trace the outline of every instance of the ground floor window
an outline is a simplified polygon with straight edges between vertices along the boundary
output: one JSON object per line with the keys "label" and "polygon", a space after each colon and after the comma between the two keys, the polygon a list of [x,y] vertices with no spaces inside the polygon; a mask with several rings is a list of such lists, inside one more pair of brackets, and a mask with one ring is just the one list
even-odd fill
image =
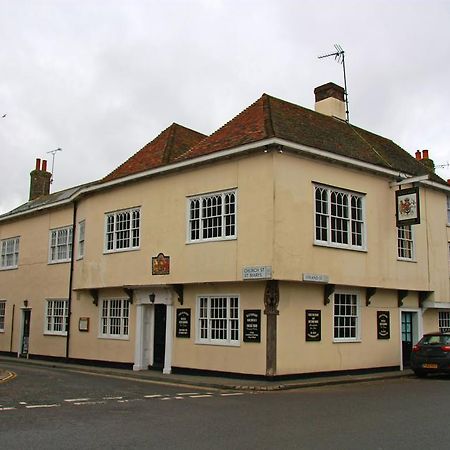
{"label": "ground floor window", "polygon": [[444,332],[450,332],[450,311],[440,311],[439,314],[439,331]]}
{"label": "ground floor window", "polygon": [[204,343],[230,345],[235,345],[239,344],[239,296],[202,296],[198,298],[198,315],[197,313],[198,321],[197,334],[198,342]]}
{"label": "ground floor window", "polygon": [[58,334],[65,335],[67,330],[68,304],[68,300],[55,300],[47,300],[46,309],[46,322],[45,333],[50,334]]}
{"label": "ground floor window", "polygon": [[5,328],[5,319],[6,305],[6,301],[4,300],[0,300],[0,332],[3,332]]}
{"label": "ground floor window", "polygon": [[124,339],[128,338],[129,332],[129,307],[130,301],[127,299],[106,299],[102,301],[101,313],[100,334],[101,337],[116,338],[122,338]]}
{"label": "ground floor window", "polygon": [[359,324],[360,320],[359,303],[358,295],[353,293],[334,293],[334,341],[355,341],[359,340]]}

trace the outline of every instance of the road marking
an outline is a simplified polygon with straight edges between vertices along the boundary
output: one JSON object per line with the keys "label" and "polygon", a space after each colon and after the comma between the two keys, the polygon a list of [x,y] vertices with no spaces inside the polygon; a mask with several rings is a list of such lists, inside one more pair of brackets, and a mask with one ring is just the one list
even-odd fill
{"label": "road marking", "polygon": [[61,405],[59,404],[44,404],[42,405],[27,405],[24,407],[28,409],[43,408],[47,408],[58,407]]}
{"label": "road marking", "polygon": [[89,405],[104,404],[107,402],[103,401],[86,401],[84,402],[74,402],[73,404],[77,406],[85,405]]}
{"label": "road marking", "polygon": [[178,396],[186,396],[197,395],[200,393],[196,392],[186,392],[184,393],[177,393]]}
{"label": "road marking", "polygon": [[27,402],[19,402],[20,405],[27,405]]}
{"label": "road marking", "polygon": [[185,398],[186,397],[178,396],[173,397],[177,400],[184,400]]}
{"label": "road marking", "polygon": [[103,400],[119,400],[123,399],[123,396],[119,396],[113,397],[115,396],[111,396],[109,397],[103,397]]}
{"label": "road marking", "polygon": [[239,396],[244,395],[244,393],[221,393],[220,396]]}
{"label": "road marking", "polygon": [[212,397],[212,394],[203,394],[201,395],[193,395],[189,397],[191,398],[205,398]]}
{"label": "road marking", "polygon": [[144,398],[159,398],[163,396],[160,394],[155,394],[153,395],[145,395]]}
{"label": "road marking", "polygon": [[75,399],[65,399],[64,402],[70,402],[68,403],[79,402],[85,402],[90,400],[90,398],[77,398]]}
{"label": "road marking", "polygon": [[161,398],[161,400],[170,400],[174,397],[163,397],[165,398]]}
{"label": "road marking", "polygon": [[1,411],[15,410],[17,408],[13,407],[1,407],[0,410]]}

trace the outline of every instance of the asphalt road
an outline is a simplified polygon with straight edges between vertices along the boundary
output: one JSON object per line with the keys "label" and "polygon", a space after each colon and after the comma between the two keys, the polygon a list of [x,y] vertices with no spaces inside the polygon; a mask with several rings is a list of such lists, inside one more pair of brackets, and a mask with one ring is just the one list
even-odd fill
{"label": "asphalt road", "polygon": [[277,392],[256,393],[204,390],[72,372],[61,369],[20,365],[9,367],[17,373],[16,378],[0,385],[0,448],[5,449],[189,449],[358,449],[448,449],[450,445],[447,407],[450,396],[450,377],[434,377],[427,379],[406,378],[365,383]]}

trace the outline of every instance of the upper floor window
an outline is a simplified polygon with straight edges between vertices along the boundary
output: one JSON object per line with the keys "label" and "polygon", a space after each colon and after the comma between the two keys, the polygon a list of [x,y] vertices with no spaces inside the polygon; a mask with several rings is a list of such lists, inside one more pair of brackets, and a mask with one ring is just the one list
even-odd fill
{"label": "upper floor window", "polygon": [[410,260],[414,260],[414,247],[413,230],[411,225],[404,225],[397,228],[397,254],[399,259]]}
{"label": "upper floor window", "polygon": [[105,247],[105,251],[109,252],[130,250],[139,248],[140,244],[140,208],[135,208],[133,209],[125,210],[106,214],[106,226]]}
{"label": "upper floor window", "polygon": [[237,194],[236,190],[204,195],[188,198],[189,215],[188,232],[188,241],[193,242],[213,240],[217,240],[232,239],[236,237],[236,198]]}
{"label": "upper floor window", "polygon": [[349,293],[334,293],[334,307],[333,311],[334,325],[334,341],[359,341],[360,317],[359,299],[357,294]]}
{"label": "upper floor window", "polygon": [[439,331],[442,332],[450,332],[450,311],[439,311]]}
{"label": "upper floor window", "polygon": [[197,333],[198,342],[212,344],[235,345],[239,344],[239,296],[202,296],[197,299],[198,335]]}
{"label": "upper floor window", "polygon": [[356,193],[323,186],[315,186],[315,244],[362,250],[365,247],[364,195]]}
{"label": "upper floor window", "polygon": [[80,258],[80,259],[84,257],[85,245],[85,222],[84,220],[79,222],[78,231],[78,258]]}
{"label": "upper floor window", "polygon": [[46,310],[45,333],[49,334],[53,334],[66,335],[67,326],[68,308],[68,300],[62,299],[64,300],[47,300]]}
{"label": "upper floor window", "polygon": [[6,239],[1,241],[1,250],[0,269],[9,269],[18,267],[19,251],[19,242],[21,238],[17,237]]}
{"label": "upper floor window", "polygon": [[124,339],[128,338],[129,330],[129,309],[130,301],[127,299],[106,299],[102,301],[100,324],[100,336],[102,337]]}
{"label": "upper floor window", "polygon": [[0,332],[4,332],[5,328],[5,321],[6,305],[6,301],[4,300],[0,300]]}
{"label": "upper floor window", "polygon": [[56,229],[50,231],[50,241],[49,262],[52,263],[61,262],[65,262],[70,261],[72,253],[72,238],[73,230],[72,226]]}
{"label": "upper floor window", "polygon": [[450,196],[447,196],[447,222],[450,226]]}

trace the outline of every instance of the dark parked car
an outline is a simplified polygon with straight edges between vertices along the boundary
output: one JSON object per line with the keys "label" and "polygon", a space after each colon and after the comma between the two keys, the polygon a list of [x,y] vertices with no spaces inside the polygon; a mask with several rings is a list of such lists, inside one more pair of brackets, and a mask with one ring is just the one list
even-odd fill
{"label": "dark parked car", "polygon": [[425,334],[419,342],[413,347],[411,355],[411,368],[418,377],[423,377],[430,373],[450,373],[450,333],[445,333],[437,332]]}

